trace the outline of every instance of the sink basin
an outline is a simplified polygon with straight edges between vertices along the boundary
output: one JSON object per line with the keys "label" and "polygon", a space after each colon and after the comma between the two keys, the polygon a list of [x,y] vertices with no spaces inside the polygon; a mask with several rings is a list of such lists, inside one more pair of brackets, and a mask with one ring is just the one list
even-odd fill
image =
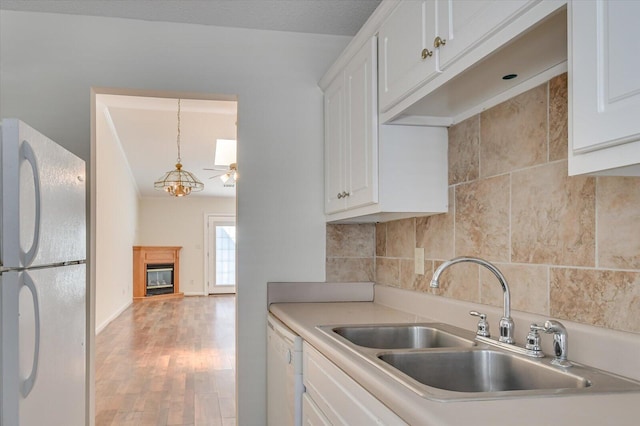
{"label": "sink basin", "polygon": [[490,345],[486,342],[476,340],[473,332],[443,323],[406,323],[400,324],[344,325],[324,325],[317,328],[348,351],[360,357],[397,382],[425,398],[439,401],[484,400],[622,392],[640,392],[640,382],[576,363],[571,368],[563,368],[551,364],[553,357],[533,358]]}
{"label": "sink basin", "polygon": [[463,337],[446,330],[446,326],[442,324],[402,324],[400,325],[380,325],[346,326],[331,327],[329,330],[356,345],[369,348],[388,349],[444,348],[453,347],[471,347],[475,345],[473,335]]}
{"label": "sink basin", "polygon": [[419,382],[435,388],[460,392],[492,392],[549,389],[566,389],[585,388],[591,385],[590,381],[582,377],[533,361],[501,352],[483,349],[479,350],[448,352],[412,352],[379,354],[378,358]]}

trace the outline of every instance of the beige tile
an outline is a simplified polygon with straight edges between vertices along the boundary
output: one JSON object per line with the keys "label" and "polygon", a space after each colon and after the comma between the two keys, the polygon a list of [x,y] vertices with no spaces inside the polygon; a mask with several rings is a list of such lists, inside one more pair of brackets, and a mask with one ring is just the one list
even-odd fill
{"label": "beige tile", "polygon": [[375,233],[375,225],[371,224],[342,224],[338,225],[332,224],[328,224],[326,230],[326,236],[327,244],[326,251],[328,257],[366,257],[374,255]]}
{"label": "beige tile", "polygon": [[640,269],[640,177],[598,177],[597,182],[597,227],[598,267],[605,268]]}
{"label": "beige tile", "polygon": [[434,259],[448,259],[454,257],[454,218],[455,190],[452,186],[449,190],[449,211],[448,213],[416,218],[416,241],[417,247],[425,247],[425,258]]}
{"label": "beige tile", "polygon": [[327,258],[326,267],[326,280],[329,282],[351,282],[374,281],[374,257],[369,258]]}
{"label": "beige tile", "polygon": [[[548,291],[548,266],[509,264],[500,263],[495,265],[504,275],[509,285],[511,298],[511,309],[544,315],[549,315]],[[481,303],[503,308],[504,303],[504,294],[497,278],[487,268],[480,268],[481,292]]]}
{"label": "beige tile", "polygon": [[[446,297],[478,303],[480,302],[479,285],[479,266],[472,263],[458,263],[446,269],[441,275],[439,281],[439,287],[435,289],[431,289],[432,293]],[[433,264],[436,269],[442,262],[438,261]]]}
{"label": "beige tile", "polygon": [[429,286],[431,278],[433,274],[432,260],[426,260],[424,263],[425,274],[415,274],[415,264],[414,260],[400,259],[400,287],[404,289],[413,290],[424,292],[429,291]]}
{"label": "beige tile", "polygon": [[568,148],[568,97],[567,72],[554,78],[549,81],[549,160],[553,161],[567,158]]}
{"label": "beige tile", "polygon": [[399,259],[392,259],[380,257],[376,259],[376,283],[378,284],[396,287],[400,287],[400,264]]}
{"label": "beige tile", "polygon": [[480,115],[476,115],[449,128],[448,133],[448,162],[449,168],[448,173],[449,185],[452,185],[477,179],[479,176],[479,157],[480,135]]}
{"label": "beige tile", "polygon": [[510,180],[508,175],[504,175],[457,186],[455,192],[455,256],[474,256],[493,261],[509,261],[509,190]]}
{"label": "beige tile", "polygon": [[595,178],[579,176],[568,177],[566,161],[560,161],[513,173],[512,180],[512,217],[511,226],[512,262],[578,266],[595,266]]}
{"label": "beige tile", "polygon": [[613,271],[586,269],[551,268],[550,297],[550,310],[551,316],[588,324],[626,331],[640,333],[640,273],[636,272]]}
{"label": "beige tile", "polygon": [[431,280],[434,272],[434,261],[430,260],[425,260],[425,275],[418,277],[415,284],[416,290],[422,292],[432,292],[430,285]]}
{"label": "beige tile", "polygon": [[386,256],[386,247],[387,227],[386,223],[377,223],[375,227],[376,241],[376,256]]}
{"label": "beige tile", "polygon": [[411,219],[406,219],[389,222],[387,224],[387,239],[386,244],[388,257],[409,258],[414,258],[415,238],[415,218],[409,218]]}
{"label": "beige tile", "polygon": [[400,259],[400,274],[399,278],[400,288],[411,290],[415,290],[416,278],[415,270],[414,266],[415,264],[414,260]]}
{"label": "beige tile", "polygon": [[481,113],[480,172],[481,177],[491,176],[508,172],[547,161],[547,84],[543,84]]}

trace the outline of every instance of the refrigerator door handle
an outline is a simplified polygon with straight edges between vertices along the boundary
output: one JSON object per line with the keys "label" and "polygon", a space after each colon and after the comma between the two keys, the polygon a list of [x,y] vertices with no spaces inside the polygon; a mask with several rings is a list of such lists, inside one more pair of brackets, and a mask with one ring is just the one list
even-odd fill
{"label": "refrigerator door handle", "polygon": [[20,148],[22,158],[28,162],[32,168],[35,194],[35,223],[33,239],[30,249],[26,252],[23,252],[23,267],[29,267],[35,258],[38,251],[38,247],[40,238],[41,197],[40,184],[40,177],[35,154],[31,146],[27,141],[23,141]]}
{"label": "refrigerator door handle", "polygon": [[40,336],[40,321],[39,304],[37,292],[34,282],[26,272],[22,274],[21,285],[22,285],[28,288],[32,295],[32,299],[34,308],[35,326],[35,339],[34,354],[32,368],[30,375],[22,382],[20,390],[23,398],[27,397],[33,388],[36,380],[39,358]]}

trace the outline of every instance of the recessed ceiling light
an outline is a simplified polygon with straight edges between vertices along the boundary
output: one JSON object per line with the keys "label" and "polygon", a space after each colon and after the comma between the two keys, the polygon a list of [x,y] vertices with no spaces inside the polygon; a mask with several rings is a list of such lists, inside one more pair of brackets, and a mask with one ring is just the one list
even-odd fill
{"label": "recessed ceiling light", "polygon": [[503,80],[509,80],[514,79],[519,76],[516,74],[507,74],[502,77]]}

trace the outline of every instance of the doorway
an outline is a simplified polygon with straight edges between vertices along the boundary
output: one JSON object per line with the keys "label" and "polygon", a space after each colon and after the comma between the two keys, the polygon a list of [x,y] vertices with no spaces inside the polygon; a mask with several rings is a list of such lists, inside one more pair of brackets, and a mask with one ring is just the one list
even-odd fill
{"label": "doorway", "polygon": [[[221,181],[219,167],[215,162],[216,143],[220,139],[237,139],[237,101],[236,96],[110,89],[92,89],[92,132],[90,170],[90,258],[87,326],[89,348],[87,352],[89,403],[88,420],[95,415],[95,372],[96,336],[113,321],[132,309],[132,246],[142,244],[156,246],[172,245],[181,246],[180,261],[184,267],[181,273],[181,290],[187,296],[206,296],[203,257],[203,235],[202,216],[213,212],[234,217],[236,209],[235,187]],[[204,182],[205,190],[179,199],[153,189],[155,181],[174,165],[177,156],[182,156],[184,167]],[[216,134],[205,133],[208,126],[218,126]],[[177,153],[177,134],[181,134],[180,149]],[[178,113],[178,99],[181,99],[181,109]],[[228,380],[235,383],[235,373]],[[231,303],[235,304],[235,297],[230,297]],[[146,127],[151,133],[142,133]],[[211,193],[208,188],[218,192]]]}
{"label": "doorway", "polygon": [[210,214],[205,216],[205,234],[206,238],[205,247],[205,274],[206,292],[209,294],[224,294],[235,293],[236,289],[236,224],[235,217],[231,216],[223,216]]}

